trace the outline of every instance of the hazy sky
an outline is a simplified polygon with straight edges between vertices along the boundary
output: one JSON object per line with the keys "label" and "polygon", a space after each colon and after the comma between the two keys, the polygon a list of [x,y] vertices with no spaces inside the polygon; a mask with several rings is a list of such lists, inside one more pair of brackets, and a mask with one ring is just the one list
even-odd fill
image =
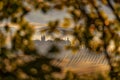
{"label": "hazy sky", "polygon": [[67,13],[64,9],[63,11],[55,10],[49,11],[49,12],[45,14],[46,13],[42,13],[39,9],[39,11],[33,11],[26,16],[27,20],[31,22],[42,23],[40,24],[45,24],[51,20],[60,20],[64,18],[65,17],[70,17],[69,13],[68,15]]}
{"label": "hazy sky", "polygon": [[[70,17],[70,16],[67,12],[66,10],[58,11],[60,10],[52,10],[45,14],[46,13],[42,13],[39,9],[38,11],[33,11],[29,13],[26,17],[28,21],[33,22],[39,23],[42,24],[46,24],[48,21],[53,20],[58,20],[59,19],[60,20],[64,18],[65,17]],[[114,17],[110,9],[103,5],[102,5],[101,9],[105,11],[110,19],[113,19]]]}

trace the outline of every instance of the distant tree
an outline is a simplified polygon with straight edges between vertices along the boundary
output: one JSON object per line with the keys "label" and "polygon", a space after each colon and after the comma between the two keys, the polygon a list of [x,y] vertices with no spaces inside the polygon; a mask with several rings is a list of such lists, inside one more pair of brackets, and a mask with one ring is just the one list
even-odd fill
{"label": "distant tree", "polygon": [[[57,20],[58,21],[51,21],[48,23],[48,27],[41,32],[45,32],[54,37],[53,33],[54,34],[57,34],[58,32],[64,35],[72,35],[73,37],[73,41],[71,42],[75,43],[69,46],[68,45],[68,49],[74,50],[74,51],[78,49],[82,46],[84,46],[89,49],[98,53],[102,53],[103,52],[106,56],[108,63],[110,67],[110,76],[111,80],[119,80],[120,76],[120,62],[119,64],[120,58],[120,16],[120,1],[118,0],[11,0],[1,0],[0,3],[0,23],[5,23],[4,27],[4,31],[0,31],[0,79],[3,80],[22,80],[26,79],[31,80],[54,80],[52,73],[61,71],[60,70],[60,69],[49,62],[53,59],[50,59],[44,56],[38,55],[33,43],[32,38],[34,32],[33,25],[29,25],[31,24],[25,19],[25,15],[34,9],[35,10],[40,10],[44,13],[45,13],[50,10],[54,9],[61,10],[65,9],[71,16],[70,18],[66,18],[61,22]],[[11,35],[11,39],[8,41],[12,44],[10,48],[6,46],[7,44],[7,37],[9,36],[10,32],[10,27],[9,23],[14,24],[18,27],[18,28],[14,35]],[[61,31],[57,28],[61,27],[66,29],[69,28],[72,24],[72,31],[66,31],[61,33]],[[111,20],[111,14],[114,16]],[[107,10],[111,12],[109,15]],[[67,73],[70,74],[72,73]]]}

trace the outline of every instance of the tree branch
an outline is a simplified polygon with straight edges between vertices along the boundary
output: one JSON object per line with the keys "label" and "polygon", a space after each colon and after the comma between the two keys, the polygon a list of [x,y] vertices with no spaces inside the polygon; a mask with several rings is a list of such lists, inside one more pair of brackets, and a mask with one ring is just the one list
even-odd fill
{"label": "tree branch", "polygon": [[111,0],[107,0],[108,4],[108,5],[112,11],[112,12],[115,16],[118,21],[120,21],[120,19],[116,12],[115,11],[115,10],[110,1]]}
{"label": "tree branch", "polygon": [[[111,58],[109,54],[106,49],[107,47],[106,43],[105,42],[105,38],[104,40],[105,36],[105,26],[106,26],[104,22],[105,21],[101,15],[99,11],[99,8],[92,3],[91,2],[92,5],[95,9],[100,19],[103,23],[103,34],[102,32],[103,36],[102,35],[104,43],[104,44],[103,48],[104,46],[104,51],[103,51],[108,61],[108,63],[110,67],[110,74],[111,80],[113,80],[113,76],[112,76],[114,73],[113,74],[114,68],[112,65]],[[109,25],[108,24],[108,26],[109,26]]]}

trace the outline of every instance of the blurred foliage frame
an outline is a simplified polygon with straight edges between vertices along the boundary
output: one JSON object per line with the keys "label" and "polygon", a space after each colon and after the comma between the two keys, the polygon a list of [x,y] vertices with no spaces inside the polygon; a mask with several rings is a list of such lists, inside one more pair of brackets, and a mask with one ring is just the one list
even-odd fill
{"label": "blurred foliage frame", "polygon": [[[120,5],[119,7],[120,1],[118,0],[67,0],[17,0],[1,0],[0,3],[0,21],[1,23],[5,23],[5,25],[3,25],[5,33],[4,34],[1,30],[0,33],[0,76],[2,80],[15,80],[13,79],[21,80],[25,79],[32,80],[54,80],[52,73],[56,72],[60,72],[60,68],[56,66],[52,65],[50,61],[52,60],[47,57],[39,55],[38,55],[33,43],[32,38],[34,32],[33,25],[30,25],[30,23],[26,21],[25,16],[28,13],[33,9],[37,10],[41,10],[43,13],[47,13],[47,11],[54,9],[61,10],[65,8],[71,15],[71,19],[65,18],[63,22],[64,23],[61,23],[62,28],[69,28],[70,25],[73,24],[72,32],[68,32],[66,31],[65,33],[73,36],[74,37],[72,47],[70,44],[68,48],[74,51],[78,50],[81,46],[84,46],[95,52],[99,53],[104,52],[108,61],[108,63],[110,67],[110,71],[109,75],[111,80],[119,80],[120,76],[120,59],[118,58],[116,61],[116,57],[119,57],[120,57],[120,34],[119,36],[120,28],[120,16]],[[57,34],[55,33],[59,31],[58,28],[61,22],[57,21],[52,21],[48,23],[48,25],[47,29],[43,30],[49,34],[49,33],[54,37],[52,34]],[[15,24],[18,26],[18,30],[16,32],[12,37],[10,43],[11,41],[12,46],[9,50],[6,45],[7,43],[6,41],[8,36],[7,36],[10,32],[10,27],[9,23]],[[101,6],[106,6],[107,8],[111,10],[111,12],[114,17],[111,21],[109,18],[109,15],[107,15],[106,11],[102,10]],[[46,71],[45,72],[43,67],[42,69],[42,65],[47,66],[45,67],[50,68]],[[111,42],[113,42],[114,46],[113,50],[109,48],[111,46]],[[40,71],[39,77],[36,75],[37,71]],[[81,25],[80,21],[82,20],[84,21]],[[26,60],[24,59],[28,58],[31,60]],[[40,62],[42,61],[46,61],[44,63]],[[37,64],[37,67],[36,65],[32,66],[33,64]],[[29,71],[33,71],[30,74]],[[40,63],[39,65],[36,63]],[[38,68],[41,67],[41,69]],[[8,77],[5,76],[8,75]]]}

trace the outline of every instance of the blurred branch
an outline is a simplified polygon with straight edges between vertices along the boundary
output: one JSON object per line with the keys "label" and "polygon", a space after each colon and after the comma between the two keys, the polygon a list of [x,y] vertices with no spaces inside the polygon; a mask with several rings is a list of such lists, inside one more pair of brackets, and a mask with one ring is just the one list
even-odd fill
{"label": "blurred branch", "polygon": [[[114,69],[114,67],[112,65],[111,58],[109,54],[109,52],[108,54],[106,47],[107,49],[107,44],[105,42],[105,36],[106,38],[105,34],[106,36],[105,31],[105,26],[106,26],[104,22],[105,22],[105,21],[101,15],[99,11],[99,10],[98,6],[95,6],[91,1],[92,6],[94,7],[97,12],[98,15],[100,19],[103,23],[103,31],[102,35],[104,36],[102,36],[104,43],[103,48],[104,46],[104,53],[108,61],[108,63],[110,67],[111,71],[110,69],[111,72],[109,73],[112,73]],[[113,80],[112,74],[110,74],[111,80]],[[109,26],[109,25],[108,24],[108,26]]]}
{"label": "blurred branch", "polygon": [[111,0],[107,0],[109,8],[110,8],[118,21],[120,21],[120,19],[115,10],[110,1]]}

